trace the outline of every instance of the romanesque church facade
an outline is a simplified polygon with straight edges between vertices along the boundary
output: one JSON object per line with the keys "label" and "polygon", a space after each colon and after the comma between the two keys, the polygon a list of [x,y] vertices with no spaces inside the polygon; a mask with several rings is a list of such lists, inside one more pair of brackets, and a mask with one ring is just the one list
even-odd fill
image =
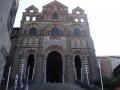
{"label": "romanesque church facade", "polygon": [[87,15],[85,14],[84,10],[79,7],[74,8],[70,14],[68,11],[68,7],[55,0],[47,5],[43,6],[42,12],[39,12],[39,11],[36,7],[32,5],[26,9],[22,16],[21,25],[16,37],[12,38],[14,39],[13,45],[14,49],[12,49],[13,54],[14,54],[12,58],[13,58],[14,61],[12,67],[12,78],[15,78],[16,74],[18,74],[22,72],[23,79],[27,79],[30,81],[32,81],[44,83],[75,83],[76,80],[89,84],[93,82],[99,78],[98,70],[95,52],[93,41],[90,35],[89,24],[87,19]]}

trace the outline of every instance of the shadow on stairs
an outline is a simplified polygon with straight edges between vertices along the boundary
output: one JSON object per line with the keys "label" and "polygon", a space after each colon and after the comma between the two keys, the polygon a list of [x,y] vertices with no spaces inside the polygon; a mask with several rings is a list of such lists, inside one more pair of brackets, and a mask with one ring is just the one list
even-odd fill
{"label": "shadow on stairs", "polygon": [[64,83],[49,83],[43,84],[37,83],[29,86],[29,90],[87,90],[79,86],[74,84]]}

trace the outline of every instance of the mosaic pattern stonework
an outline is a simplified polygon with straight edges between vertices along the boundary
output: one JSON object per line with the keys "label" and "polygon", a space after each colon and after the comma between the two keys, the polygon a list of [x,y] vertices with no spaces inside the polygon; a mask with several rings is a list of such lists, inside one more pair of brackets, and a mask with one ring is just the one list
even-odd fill
{"label": "mosaic pattern stonework", "polygon": [[[13,42],[14,48],[12,51],[15,52],[13,58],[14,62],[12,66],[12,78],[15,78],[15,75],[19,73],[23,70],[23,79],[27,78],[31,81],[38,81],[42,83],[74,83],[77,81],[79,81],[87,83],[92,83],[98,79],[99,77],[98,69],[97,64],[95,52],[93,41],[90,35],[89,24],[88,25],[87,15],[86,15],[84,10],[79,7],[74,8],[70,14],[68,11],[68,7],[55,0],[47,5],[43,6],[42,12],[38,12],[40,11],[34,6],[33,5],[27,8],[23,14],[19,31],[13,39],[16,39],[16,42]],[[29,16],[29,21],[28,19]]]}

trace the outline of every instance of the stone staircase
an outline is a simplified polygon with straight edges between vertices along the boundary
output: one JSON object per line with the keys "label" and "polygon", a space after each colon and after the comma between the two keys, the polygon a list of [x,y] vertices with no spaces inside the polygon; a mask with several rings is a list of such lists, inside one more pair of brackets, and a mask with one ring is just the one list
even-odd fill
{"label": "stone staircase", "polygon": [[80,86],[74,84],[64,83],[65,84],[61,83],[56,83],[52,84],[54,83],[50,83],[44,84],[37,83],[29,86],[29,90],[88,90],[86,89],[85,89]]}
{"label": "stone staircase", "polygon": [[[6,86],[7,82],[6,80],[2,80],[0,87],[0,90],[6,90]],[[7,88],[11,88],[14,84],[14,80],[10,80],[9,83],[9,87]]]}
{"label": "stone staircase", "polygon": [[[20,89],[20,85],[19,84],[16,90],[101,90],[100,88],[93,85],[87,86],[82,85],[82,84],[68,83],[46,83],[46,84],[38,82],[34,83],[36,82],[29,82],[29,85],[25,84],[24,84],[22,88]],[[14,90],[14,89],[13,85],[12,87],[7,90]],[[4,89],[0,89],[1,90],[6,90]]]}

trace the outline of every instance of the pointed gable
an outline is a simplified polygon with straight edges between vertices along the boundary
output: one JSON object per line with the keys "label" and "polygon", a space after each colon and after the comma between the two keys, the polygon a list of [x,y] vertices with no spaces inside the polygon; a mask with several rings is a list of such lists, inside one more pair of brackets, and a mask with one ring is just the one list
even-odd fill
{"label": "pointed gable", "polygon": [[68,7],[64,5],[56,0],[53,1],[53,2],[46,4],[48,5],[43,6],[43,10],[45,10],[49,8],[53,8],[54,9],[56,7],[61,8],[65,11],[68,11]]}
{"label": "pointed gable", "polygon": [[82,15],[84,12],[84,10],[82,9],[83,8],[77,7],[76,8],[72,10],[72,13],[76,14],[74,13],[80,12]]}
{"label": "pointed gable", "polygon": [[65,8],[69,8],[56,0],[54,0],[54,1],[42,7],[45,7],[57,5],[61,6]]}
{"label": "pointed gable", "polygon": [[29,6],[27,9],[26,7],[26,12],[30,12],[31,9],[33,12],[38,12],[38,9],[33,5]]}

